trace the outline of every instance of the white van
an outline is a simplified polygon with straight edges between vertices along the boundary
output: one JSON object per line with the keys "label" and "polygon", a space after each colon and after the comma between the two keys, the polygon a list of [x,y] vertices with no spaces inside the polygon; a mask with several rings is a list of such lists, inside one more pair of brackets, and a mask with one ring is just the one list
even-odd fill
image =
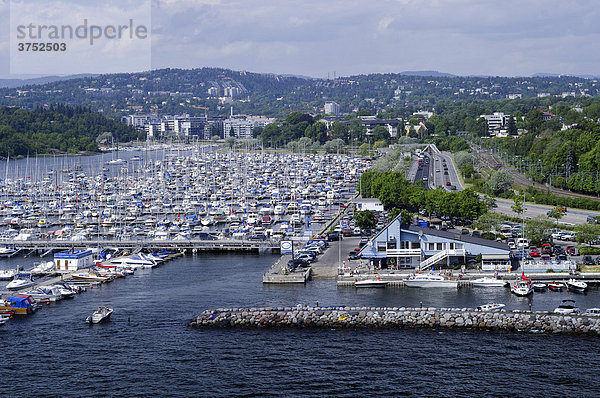
{"label": "white van", "polygon": [[529,243],[528,239],[524,238],[518,238],[516,242],[518,248],[522,248],[526,249],[529,248]]}

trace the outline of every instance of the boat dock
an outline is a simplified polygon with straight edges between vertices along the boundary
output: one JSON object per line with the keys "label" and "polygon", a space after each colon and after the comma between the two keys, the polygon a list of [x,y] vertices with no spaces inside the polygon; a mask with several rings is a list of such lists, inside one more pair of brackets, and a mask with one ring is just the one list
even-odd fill
{"label": "boat dock", "polygon": [[9,240],[1,242],[5,245],[9,245],[13,246],[19,250],[40,250],[46,254],[55,250],[78,249],[84,249],[92,247],[107,247],[132,251],[135,250],[146,250],[150,251],[164,249],[182,252],[199,252],[204,251],[208,252],[215,251],[224,252],[228,251],[235,252],[252,252],[256,253],[273,252],[277,252],[281,249],[279,241],[271,240],[241,240],[227,239],[211,240],[193,239],[179,240],[175,239],[165,240],[137,239],[104,239],[102,240],[81,240],[77,241],[59,240],[29,240],[25,241]]}

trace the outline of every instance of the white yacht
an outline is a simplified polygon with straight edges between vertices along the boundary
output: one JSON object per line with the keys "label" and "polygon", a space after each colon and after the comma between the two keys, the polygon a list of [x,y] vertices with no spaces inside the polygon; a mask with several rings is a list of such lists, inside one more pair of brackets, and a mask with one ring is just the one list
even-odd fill
{"label": "white yacht", "polygon": [[474,279],[472,282],[473,287],[502,287],[506,286],[507,282],[507,281],[496,279],[498,278],[485,277],[481,277],[483,278]]}
{"label": "white yacht", "polygon": [[443,276],[438,274],[429,273],[427,274],[419,274],[410,276],[404,280],[405,285],[409,287],[421,287],[444,288],[458,288],[458,279],[448,279]]}
{"label": "white yacht", "polygon": [[477,307],[477,310],[480,311],[502,311],[505,306],[505,304],[497,303],[488,303],[490,304],[485,304]]}
{"label": "white yacht", "polygon": [[579,308],[575,306],[575,300],[566,299],[561,301],[563,303],[553,310],[554,313],[565,314],[576,314],[580,312]]}
{"label": "white yacht", "polygon": [[12,270],[0,270],[0,280],[11,280],[18,272],[18,271],[14,269]]}
{"label": "white yacht", "polygon": [[523,297],[533,293],[533,288],[531,282],[526,280],[516,280],[511,286],[511,292],[518,296],[519,296]]}
{"label": "white yacht", "polygon": [[6,288],[9,290],[18,290],[30,287],[35,285],[35,284],[30,273],[19,273],[14,276],[12,281],[7,284]]}
{"label": "white yacht", "polygon": [[566,284],[569,290],[579,292],[584,292],[587,290],[588,286],[585,282],[574,279],[569,279]]}

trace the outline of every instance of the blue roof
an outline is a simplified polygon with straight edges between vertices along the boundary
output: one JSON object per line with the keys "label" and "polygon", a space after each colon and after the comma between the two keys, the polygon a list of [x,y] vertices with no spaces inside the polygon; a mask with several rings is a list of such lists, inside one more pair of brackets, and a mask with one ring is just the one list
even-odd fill
{"label": "blue roof", "polygon": [[81,250],[65,251],[54,254],[54,258],[57,259],[80,259],[92,255],[92,251],[88,249],[89,250]]}
{"label": "blue roof", "polygon": [[6,298],[6,300],[11,302],[11,306],[15,308],[26,308],[31,306],[31,304],[29,301],[29,297],[27,296],[24,297],[20,296],[11,296]]}

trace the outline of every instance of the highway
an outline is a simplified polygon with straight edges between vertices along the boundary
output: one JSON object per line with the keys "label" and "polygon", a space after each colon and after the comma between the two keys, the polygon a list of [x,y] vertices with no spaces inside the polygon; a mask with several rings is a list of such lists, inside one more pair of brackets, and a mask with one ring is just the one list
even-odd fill
{"label": "highway", "polygon": [[450,191],[452,186],[456,187],[457,191],[463,189],[451,156],[441,153],[434,144],[426,147],[422,156],[423,163],[420,168],[416,156],[406,177],[414,183],[417,181],[426,181],[422,178],[427,177],[426,189],[432,189],[441,188]]}

